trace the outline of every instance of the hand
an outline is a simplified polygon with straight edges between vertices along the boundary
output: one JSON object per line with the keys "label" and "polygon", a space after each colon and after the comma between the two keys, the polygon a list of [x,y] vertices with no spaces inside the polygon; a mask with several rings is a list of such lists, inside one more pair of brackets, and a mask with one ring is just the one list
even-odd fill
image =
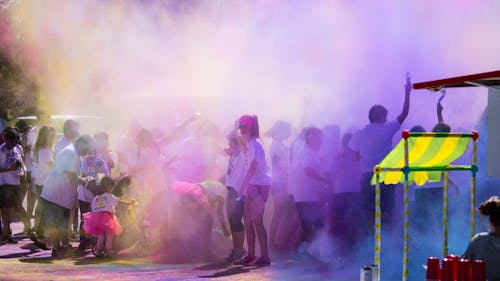
{"label": "hand", "polygon": [[131,205],[136,205],[139,203],[134,199],[133,198],[130,202]]}
{"label": "hand", "polygon": [[405,92],[407,93],[411,92],[412,88],[411,77],[409,76],[409,72],[408,74],[407,72],[406,77]]}
{"label": "hand", "polygon": [[230,237],[230,233],[225,226],[224,228],[223,226],[223,233],[225,237]]}

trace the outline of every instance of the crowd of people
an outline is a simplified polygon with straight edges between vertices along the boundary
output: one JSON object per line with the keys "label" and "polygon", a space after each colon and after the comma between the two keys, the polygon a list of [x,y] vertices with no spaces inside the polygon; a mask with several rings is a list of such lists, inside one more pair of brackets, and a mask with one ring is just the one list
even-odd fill
{"label": "crowd of people", "polygon": [[[237,119],[228,134],[224,145],[216,144],[216,137],[210,134],[210,128],[192,135],[184,144],[189,148],[182,150],[170,148],[185,135],[181,129],[195,120],[190,119],[182,126],[166,135],[132,122],[128,133],[118,141],[115,152],[111,150],[107,132],[99,132],[94,135],[80,135],[78,122],[66,120],[62,136],[56,141],[57,133],[47,120],[41,119],[38,125],[19,131],[14,125],[3,128],[0,150],[0,209],[2,221],[1,242],[16,243],[9,224],[17,218],[24,223],[24,230],[41,249],[52,250],[52,256],[64,255],[71,247],[70,239],[79,238],[81,252],[93,246],[95,254],[100,257],[113,255],[113,236],[125,232],[116,213],[121,203],[136,210],[141,239],[151,239],[152,235],[157,235],[160,251],[173,260],[189,260],[193,255],[187,256],[181,245],[196,245],[198,258],[213,257],[215,229],[219,229],[222,236],[232,238],[232,248],[225,261],[240,265],[270,266],[272,254],[294,255],[298,259],[310,258],[325,262],[316,241],[322,235],[326,236],[335,257],[352,258],[352,245],[373,234],[375,192],[370,182],[373,176],[373,167],[380,162],[391,149],[393,140],[409,113],[411,84],[408,78],[405,88],[402,112],[393,120],[387,121],[388,110],[379,104],[369,110],[369,124],[358,130],[341,135],[339,126],[329,125],[322,129],[312,126],[302,128],[288,146],[294,130],[288,122],[278,121],[264,135],[272,140],[268,151],[260,134],[259,121],[256,115],[244,115]],[[381,184],[382,217],[384,231],[391,231],[396,201],[396,186]],[[421,188],[417,196],[423,205],[439,197],[432,188]],[[450,127],[442,119],[442,106],[438,102],[438,123],[432,131],[449,133]],[[411,131],[426,131],[417,125]],[[473,256],[471,245],[465,255]],[[210,145],[205,145],[204,139],[211,139]],[[219,158],[225,159],[221,169]],[[270,201],[273,209],[265,209]],[[498,239],[496,230],[490,233]],[[25,196],[27,208],[22,207]],[[491,223],[499,225],[495,218]],[[442,195],[442,188],[436,191]]]}

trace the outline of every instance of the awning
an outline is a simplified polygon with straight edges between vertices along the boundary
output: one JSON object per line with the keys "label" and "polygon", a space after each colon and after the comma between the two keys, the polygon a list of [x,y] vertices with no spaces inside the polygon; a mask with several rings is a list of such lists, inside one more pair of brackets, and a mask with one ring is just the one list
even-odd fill
{"label": "awning", "polygon": [[[470,141],[470,137],[456,136],[441,137],[429,136],[424,137],[412,137],[408,139],[408,156],[409,162],[408,166],[410,170],[413,168],[444,167],[449,165],[464,153]],[[382,161],[379,165],[382,170],[380,174],[380,182],[387,184],[405,183],[404,175],[402,171],[383,171],[383,169],[401,169],[405,166],[404,159],[404,138],[397,145]],[[409,173],[409,184],[414,183],[418,185],[424,185],[427,181],[434,182],[440,181],[442,171],[416,171]],[[375,174],[371,181],[372,186],[376,184]]]}
{"label": "awning", "polygon": [[413,89],[427,89],[433,91],[438,91],[445,88],[469,87],[473,86],[496,87],[500,85],[500,70],[497,71],[468,75],[437,80],[417,83],[413,84]]}

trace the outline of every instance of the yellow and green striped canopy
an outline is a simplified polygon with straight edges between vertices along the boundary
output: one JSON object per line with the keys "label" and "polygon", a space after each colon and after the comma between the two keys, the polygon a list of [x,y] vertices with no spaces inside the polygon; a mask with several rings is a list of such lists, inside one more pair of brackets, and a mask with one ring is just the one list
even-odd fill
{"label": "yellow and green striped canopy", "polygon": [[[411,137],[408,139],[409,165],[410,169],[414,167],[429,167],[444,166],[448,165],[462,155],[465,151],[470,141],[470,137],[458,136],[437,137],[435,136],[427,136],[423,137]],[[404,167],[404,140],[402,139],[397,145],[382,161],[379,165],[382,169],[387,168],[395,168],[400,169]],[[409,182],[419,185],[424,185],[427,181],[434,182],[440,181],[441,171],[416,171],[409,173]],[[403,183],[405,179],[402,171],[384,171],[380,173],[380,181],[389,184]],[[374,186],[376,183],[375,174],[371,182]]]}

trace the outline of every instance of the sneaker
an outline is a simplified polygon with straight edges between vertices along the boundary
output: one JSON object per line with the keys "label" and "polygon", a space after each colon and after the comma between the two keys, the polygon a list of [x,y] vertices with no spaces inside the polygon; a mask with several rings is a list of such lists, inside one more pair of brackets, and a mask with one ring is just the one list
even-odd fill
{"label": "sneaker", "polygon": [[234,248],[231,252],[231,254],[224,260],[227,262],[232,262],[237,261],[241,259],[245,256],[246,252],[246,250],[242,248]]}
{"label": "sneaker", "polygon": [[109,249],[105,249],[104,252],[104,253],[103,257],[108,258],[113,258],[115,256],[115,252],[113,250]]}
{"label": "sneaker", "polygon": [[50,250],[50,247],[45,243],[37,239],[35,240],[34,241],[34,245],[43,250]]}
{"label": "sneaker", "polygon": [[105,256],[106,253],[104,249],[96,249],[92,252],[94,252],[95,257],[100,258],[106,257]]}
{"label": "sneaker", "polygon": [[252,263],[250,264],[257,267],[263,267],[270,266],[271,264],[271,262],[269,258],[260,257]]}
{"label": "sneaker", "polygon": [[66,249],[64,247],[60,246],[53,248],[52,249],[51,256],[53,257],[57,257],[62,256],[66,254]]}
{"label": "sneaker", "polygon": [[0,240],[4,243],[9,244],[17,244],[18,242],[11,237],[13,236],[5,236],[7,237],[4,237]]}
{"label": "sneaker", "polygon": [[236,265],[248,265],[255,261],[256,259],[256,257],[254,256],[245,256],[245,257],[233,263]]}

